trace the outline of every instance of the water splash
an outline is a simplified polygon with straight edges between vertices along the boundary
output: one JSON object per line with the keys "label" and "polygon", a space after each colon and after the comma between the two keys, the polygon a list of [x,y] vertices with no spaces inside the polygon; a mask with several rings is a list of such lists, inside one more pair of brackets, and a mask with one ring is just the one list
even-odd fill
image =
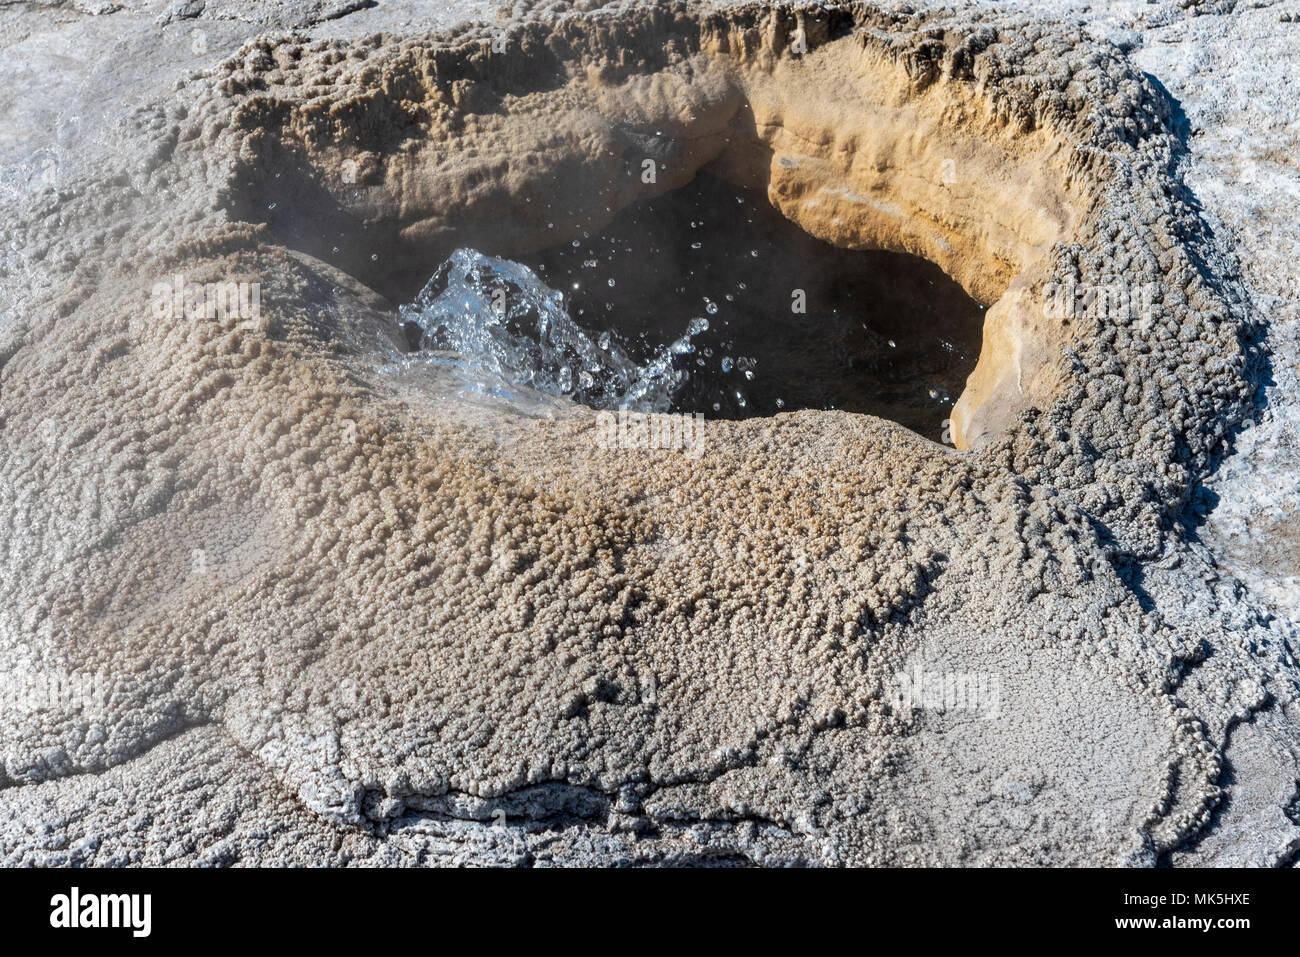
{"label": "water splash", "polygon": [[623,408],[648,412],[666,411],[688,374],[679,368],[675,358],[695,352],[690,338],[708,329],[707,319],[693,319],[683,337],[655,348],[648,361],[636,362],[619,339],[605,332],[595,341],[569,316],[562,293],[547,287],[526,265],[461,247],[444,262],[411,304],[400,307],[399,319],[420,329],[418,357],[453,370],[473,391],[511,399],[524,389],[574,400],[598,409]]}

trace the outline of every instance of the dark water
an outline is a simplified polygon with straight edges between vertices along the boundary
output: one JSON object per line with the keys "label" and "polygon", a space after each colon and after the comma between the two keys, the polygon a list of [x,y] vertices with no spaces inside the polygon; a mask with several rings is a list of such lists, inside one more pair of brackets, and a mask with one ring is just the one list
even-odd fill
{"label": "dark water", "polygon": [[[689,186],[624,210],[605,230],[532,256],[517,256],[549,286],[564,293],[568,314],[594,338],[611,331],[633,358],[642,362],[664,343],[680,337],[693,318],[707,318],[710,329],[693,337],[696,353],[675,359],[690,375],[674,395],[674,412],[702,412],[713,418],[743,418],[799,409],[839,409],[887,417],[936,440],[978,357],[984,310],[934,264],[918,257],[887,252],[841,250],[813,238],[775,212],[762,195],[740,191],[721,180],[702,174]],[[797,289],[803,292],[805,312],[795,312]]]}

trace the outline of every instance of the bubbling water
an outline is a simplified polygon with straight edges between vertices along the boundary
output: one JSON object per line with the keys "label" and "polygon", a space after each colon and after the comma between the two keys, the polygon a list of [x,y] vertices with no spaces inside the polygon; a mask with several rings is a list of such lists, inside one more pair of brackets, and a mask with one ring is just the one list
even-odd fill
{"label": "bubbling water", "polygon": [[457,249],[428,282],[400,315],[416,353],[406,359],[453,370],[461,390],[511,401],[518,409],[574,400],[594,408],[703,414],[711,418],[742,419],[804,409],[839,410],[884,416],[937,441],[946,441],[945,421],[980,351],[983,309],[933,263],[903,253],[835,248],[801,231],[761,196],[702,173],[688,186],[633,205],[602,225],[579,229],[553,246],[513,259],[497,258],[504,250]]}
{"label": "bubbling water", "polygon": [[681,337],[655,348],[649,358],[638,362],[616,334],[604,331],[595,340],[569,316],[562,293],[548,287],[524,264],[463,248],[456,250],[440,267],[412,303],[399,309],[400,322],[418,331],[417,352],[423,359],[450,368],[473,391],[509,398],[521,388],[556,397],[564,396],[597,409],[619,408],[651,412],[666,411],[686,375],[678,360],[696,351],[690,339],[708,329],[707,319],[692,320]]}

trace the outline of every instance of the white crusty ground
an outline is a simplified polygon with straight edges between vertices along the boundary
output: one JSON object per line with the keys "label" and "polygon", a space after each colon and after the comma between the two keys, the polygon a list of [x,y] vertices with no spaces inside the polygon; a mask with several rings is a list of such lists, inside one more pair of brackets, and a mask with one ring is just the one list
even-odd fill
{"label": "white crusty ground", "polygon": [[[537,442],[523,423],[508,444],[367,390],[362,360],[322,345],[384,312],[373,294],[324,267],[213,225],[202,197],[224,187],[220,140],[205,139],[220,98],[202,98],[203,76],[250,37],[299,27],[314,39],[435,32],[472,17],[501,22],[487,5],[388,3],[323,20],[347,4],[209,3],[194,17],[180,3],[6,5],[0,80],[38,91],[0,114],[10,299],[0,327],[0,508],[4,509],[0,667],[12,683],[62,669],[112,672],[114,697],[102,712],[15,714],[0,727],[0,859],[6,863],[1293,863],[1296,855],[1295,546],[1285,522],[1295,491],[1294,225],[1278,195],[1298,192],[1286,67],[1298,55],[1280,7],[1195,15],[1172,4],[1032,10],[1032,16],[1083,20],[1100,39],[1114,39],[1179,102],[1189,121],[1181,173],[1215,235],[1196,239],[1236,316],[1263,318],[1272,378],[1230,456],[1163,458],[1163,435],[1102,414],[1057,447],[1050,428],[968,461],[875,419],[807,413],[720,428],[703,467],[592,458],[581,422],[557,423]],[[179,330],[139,324],[149,286],[96,264],[115,243],[156,258],[138,272],[267,276],[268,324]],[[879,704],[893,672],[919,659],[930,669],[998,674],[1003,692],[998,720],[951,712],[906,721]],[[1146,438],[1092,463],[1078,449],[1107,433]],[[1179,488],[1208,469],[1207,485],[1183,512]],[[1233,247],[1254,312],[1234,301]],[[1167,473],[1124,475],[1126,456]],[[554,18],[558,4],[513,12]],[[1057,489],[1049,461],[1070,466]],[[1224,392],[1222,426],[1238,415]]]}

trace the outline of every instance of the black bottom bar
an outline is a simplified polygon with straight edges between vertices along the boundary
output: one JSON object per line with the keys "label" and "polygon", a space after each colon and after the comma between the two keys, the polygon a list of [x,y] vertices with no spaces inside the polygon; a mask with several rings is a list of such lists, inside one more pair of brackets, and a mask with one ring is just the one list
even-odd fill
{"label": "black bottom bar", "polygon": [[391,933],[452,943],[444,935],[451,926],[476,935],[484,943],[520,935],[575,946],[642,939],[666,945],[710,937],[732,945],[750,936],[773,946],[787,933],[811,942],[839,929],[867,947],[906,936],[919,945],[1111,940],[1175,941],[1193,935],[1230,945],[1261,929],[1286,934],[1300,883],[1294,871],[912,870],[794,872],[630,871],[557,871],[547,874],[519,871],[135,870],[131,871],[1,870],[0,919],[11,934],[148,943],[262,944],[267,942],[380,945]]}

